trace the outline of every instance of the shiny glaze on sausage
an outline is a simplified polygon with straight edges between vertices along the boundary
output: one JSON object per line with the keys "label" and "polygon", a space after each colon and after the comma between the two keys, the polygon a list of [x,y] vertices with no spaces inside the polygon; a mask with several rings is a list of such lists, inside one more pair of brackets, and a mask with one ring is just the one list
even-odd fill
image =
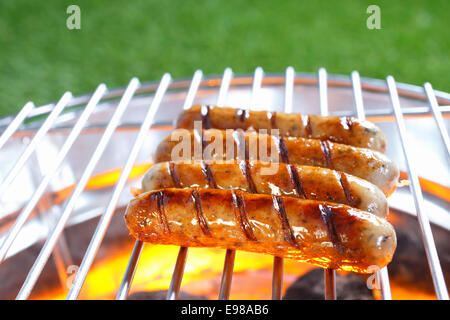
{"label": "shiny glaze on sausage", "polygon": [[380,217],[386,217],[388,213],[388,206],[386,198],[379,188],[364,180],[345,173],[324,168],[279,163],[273,172],[264,171],[269,169],[268,165],[256,160],[243,161],[232,163],[209,163],[205,161],[199,161],[191,163],[177,162],[164,162],[155,164],[145,175],[142,181],[142,191],[144,192],[168,188],[207,188],[237,190],[253,193],[295,197],[304,199],[317,200],[345,204],[358,209],[372,213]]}
{"label": "shiny glaze on sausage", "polygon": [[273,195],[253,194],[236,190],[202,189],[197,188],[187,189],[168,188],[142,194],[131,201],[125,215],[126,224],[133,236],[139,240],[159,244],[167,244],[192,247],[214,247],[263,253],[286,258],[291,258],[325,268],[366,273],[369,267],[375,265],[381,268],[385,266],[391,261],[396,245],[396,238],[393,228],[386,220],[369,213],[340,204]]}
{"label": "shiny glaze on sausage", "polygon": [[[289,163],[299,165],[313,166],[332,169],[358,177],[368,181],[380,188],[385,195],[390,195],[395,189],[399,174],[396,164],[380,152],[321,140],[296,137],[273,136],[254,132],[245,132],[241,130],[222,130],[214,129],[204,130],[199,134],[183,129],[178,129],[159,144],[154,157],[155,162],[160,162],[178,160],[190,160],[194,158],[196,145],[200,145],[200,149],[203,150],[218,139],[222,140],[220,144],[216,144],[217,148],[209,148],[210,154],[203,155],[203,159],[212,160],[258,160]],[[269,155],[273,149],[277,156],[275,160],[269,157],[261,158],[261,153],[253,154],[249,148],[249,141],[257,144],[258,148],[267,148],[265,155]],[[180,143],[184,138],[186,145],[190,146],[191,150],[185,154],[178,154],[175,160],[172,151],[179,151]],[[183,139],[178,139],[183,134]]]}
{"label": "shiny glaze on sausage", "polygon": [[361,121],[352,117],[343,117],[311,115],[291,114],[280,112],[254,111],[225,107],[220,107],[205,105],[194,105],[189,109],[183,110],[177,119],[175,125],[176,128],[194,129],[194,121],[201,121],[203,129],[247,129],[252,128],[256,130],[265,129],[279,129],[280,135],[285,136],[300,137],[323,140],[329,140],[337,143],[351,145],[356,147],[367,148],[382,152],[386,150],[386,137],[380,129],[369,121]]}

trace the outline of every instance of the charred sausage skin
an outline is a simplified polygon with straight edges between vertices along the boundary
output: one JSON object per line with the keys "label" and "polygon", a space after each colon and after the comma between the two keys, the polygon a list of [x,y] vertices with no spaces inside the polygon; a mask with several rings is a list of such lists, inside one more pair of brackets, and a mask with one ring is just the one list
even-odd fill
{"label": "charred sausage skin", "polygon": [[[395,189],[399,174],[397,165],[383,154],[379,152],[364,148],[360,148],[321,140],[296,137],[275,136],[253,132],[211,129],[202,131],[200,138],[193,130],[177,129],[158,145],[154,158],[155,162],[161,162],[177,160],[189,160],[194,159],[196,145],[200,144],[200,148],[205,151],[211,142],[211,146],[217,139],[222,140],[217,149],[209,148],[210,153],[206,156],[201,154],[206,160],[229,160],[230,150],[234,150],[230,159],[239,160],[263,160],[275,162],[273,158],[260,158],[261,153],[253,154],[249,150],[250,141],[258,145],[258,149],[267,148],[266,153],[269,157],[273,149],[276,153],[278,162],[333,169],[355,176],[368,181],[377,186],[386,195],[390,195]],[[181,137],[190,141],[186,144],[190,147],[188,154],[177,154],[178,159],[174,159],[175,148],[179,147]],[[244,149],[243,153],[238,151]]]}
{"label": "charred sausage skin", "polygon": [[286,258],[291,258],[325,268],[366,273],[369,266],[385,267],[391,260],[396,246],[396,238],[392,226],[385,220],[374,215],[345,205],[326,202],[271,195],[252,194],[236,190],[167,188],[142,194],[131,201],[125,215],[126,223],[132,235],[139,240],[159,244],[167,244],[194,247],[217,247],[263,253]]}
{"label": "charred sausage skin", "polygon": [[177,162],[164,162],[155,164],[145,175],[142,181],[142,191],[144,192],[168,188],[210,188],[234,190],[241,190],[245,192],[293,197],[305,199],[316,200],[345,204],[381,217],[386,217],[388,212],[388,206],[386,198],[379,188],[364,180],[345,173],[324,168],[294,165],[280,163],[274,174],[265,174],[264,170],[267,166],[258,161],[242,161],[231,163],[209,163],[205,161],[191,163]]}
{"label": "charred sausage skin", "polygon": [[351,145],[357,147],[372,149],[381,152],[385,152],[386,146],[386,138],[382,131],[375,125],[368,121],[361,121],[353,117],[343,117],[311,115],[291,114],[280,112],[252,111],[226,107],[220,107],[205,105],[195,105],[188,109],[182,111],[175,124],[176,128],[194,129],[194,121],[201,121],[203,129],[217,128],[218,129],[236,129],[240,128],[245,130],[251,128],[256,130],[265,129],[279,129],[280,135],[285,136],[300,137],[323,140],[329,140],[337,143]]}

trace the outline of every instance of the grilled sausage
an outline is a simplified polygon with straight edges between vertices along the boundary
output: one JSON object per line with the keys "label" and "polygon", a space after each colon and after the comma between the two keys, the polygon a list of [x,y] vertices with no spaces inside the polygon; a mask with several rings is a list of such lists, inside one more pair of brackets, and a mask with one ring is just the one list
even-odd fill
{"label": "grilled sausage", "polygon": [[232,163],[209,163],[205,161],[189,163],[179,162],[166,162],[158,163],[148,170],[142,181],[142,192],[152,191],[167,188],[192,188],[196,187],[205,188],[240,190],[253,193],[295,197],[299,198],[332,202],[344,204],[372,213],[380,217],[386,217],[388,213],[388,206],[386,198],[379,188],[364,180],[345,173],[324,168],[293,165],[280,163],[273,174],[268,174],[263,170],[268,168],[259,161],[243,161]]}
{"label": "grilled sausage", "polygon": [[[184,129],[178,129],[160,143],[154,157],[155,162],[160,162],[178,160],[202,159],[213,160],[247,160],[245,159],[288,163],[300,165],[313,166],[332,169],[350,174],[368,181],[380,188],[385,195],[389,195],[394,191],[399,174],[396,164],[383,154],[372,150],[313,139],[294,137],[273,136],[254,132],[244,132],[240,130],[220,130],[214,129],[204,130],[200,135],[195,131],[188,131]],[[200,148],[200,156],[195,154]]]}
{"label": "grilled sausage", "polygon": [[391,260],[396,246],[396,237],[393,228],[386,220],[369,213],[340,204],[278,196],[254,194],[233,190],[205,189],[168,189],[144,193],[132,200],[127,209],[125,217],[127,226],[132,235],[139,240],[159,244],[167,244],[192,247],[217,247],[263,253],[286,258],[291,258],[325,268],[366,273],[369,266],[385,267]]}
{"label": "grilled sausage", "polygon": [[309,115],[291,114],[280,112],[252,111],[233,108],[195,105],[180,114],[175,124],[176,128],[194,129],[194,121],[201,121],[203,129],[217,128],[218,129],[247,129],[252,128],[258,131],[261,129],[279,129],[279,135],[309,138],[323,140],[329,140],[337,143],[372,149],[377,151],[384,152],[386,147],[386,138],[382,131],[376,126],[370,122],[366,121],[361,121],[352,117],[344,117]]}

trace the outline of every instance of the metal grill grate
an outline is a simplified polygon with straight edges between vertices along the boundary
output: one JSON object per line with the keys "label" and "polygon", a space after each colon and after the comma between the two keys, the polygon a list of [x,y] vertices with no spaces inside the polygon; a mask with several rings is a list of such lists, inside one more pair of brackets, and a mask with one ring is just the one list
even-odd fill
{"label": "metal grill grate", "polygon": [[[158,84],[141,85],[138,79],[133,78],[125,89],[108,90],[104,84],[99,85],[92,95],[75,98],[67,91],[56,104],[37,108],[29,101],[16,116],[0,120],[0,124],[8,123],[0,137],[0,150],[17,131],[26,118],[50,112],[26,148],[0,183],[0,194],[10,186],[45,135],[55,123],[63,110],[68,107],[88,103],[71,130],[50,169],[44,176],[28,202],[23,208],[8,232],[0,248],[0,263],[6,259],[9,250],[48,186],[61,164],[85,126],[89,117],[102,100],[120,97],[120,101],[104,131],[81,177],[71,194],[32,267],[16,299],[28,299],[47,261],[57,245],[76,203],[93,173],[94,169],[120,123],[122,116],[136,93],[156,91],[150,106],[141,124],[135,141],[99,222],[66,299],[77,299],[87,275],[92,265],[139,152],[154,121],[167,90],[190,86],[182,108],[186,109],[192,106],[200,85],[213,86],[220,86],[216,103],[219,107],[224,105],[231,85],[251,81],[251,96],[249,108],[254,107],[264,81],[279,77],[265,76],[262,67],[257,67],[252,77],[234,77],[231,69],[227,68],[221,78],[204,79],[203,74],[200,70],[196,71],[191,81],[172,81],[170,74],[165,74]],[[361,89],[386,92],[390,95],[392,108],[371,110],[370,115],[394,115],[405,159],[417,216],[436,294],[438,299],[448,299],[448,294],[433,238],[429,220],[424,208],[424,201],[418,177],[410,151],[411,145],[407,138],[404,115],[427,114],[431,113],[435,120],[450,160],[450,145],[449,138],[441,112],[450,112],[450,106],[439,106],[437,98],[443,101],[450,101],[450,94],[435,91],[429,83],[424,84],[424,93],[415,86],[396,83],[392,76],[388,76],[385,85],[369,80],[361,80],[358,72],[353,71],[349,80],[345,77],[332,79],[332,85],[352,88],[356,116],[362,120],[366,117]],[[292,67],[288,67],[283,78],[284,86],[284,111],[289,113],[293,112],[294,97],[293,92],[297,81],[319,86],[319,111],[321,115],[328,115],[328,88],[330,81],[324,68],[320,69],[317,76],[298,75]],[[136,241],[115,299],[125,299],[128,295],[144,244],[140,241]],[[167,299],[177,299],[188,254],[188,248],[180,247],[168,293]],[[235,251],[227,249],[218,299],[229,299],[235,256]],[[272,299],[281,299],[283,278],[283,259],[275,256],[273,266]],[[325,299],[336,299],[335,271],[330,269],[324,270]],[[415,98],[426,96],[430,107],[412,108],[401,108],[399,94]],[[383,299],[391,299],[391,294],[387,267],[378,272],[381,286],[379,295]]]}

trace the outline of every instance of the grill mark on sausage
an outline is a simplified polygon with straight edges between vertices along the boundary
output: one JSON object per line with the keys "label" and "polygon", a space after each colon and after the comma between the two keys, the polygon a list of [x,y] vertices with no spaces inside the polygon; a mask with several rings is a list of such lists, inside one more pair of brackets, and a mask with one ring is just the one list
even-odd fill
{"label": "grill mark on sausage", "polygon": [[286,215],[284,204],[282,197],[274,195],[272,197],[274,207],[277,212],[279,218],[281,222],[282,228],[284,235],[285,241],[286,241],[290,244],[298,248],[298,244],[291,228],[289,224],[289,222]]}
{"label": "grill mark on sausage", "polygon": [[250,159],[249,156],[249,145],[245,142],[247,141],[244,141],[245,155],[245,161],[248,161]]}
{"label": "grill mark on sausage", "polygon": [[325,205],[320,204],[319,207],[320,212],[322,220],[324,223],[328,233],[330,239],[332,243],[334,248],[340,252],[344,251],[343,250],[343,247],[341,243],[337,234],[334,222],[333,213],[331,209],[326,205]]}
{"label": "grill mark on sausage", "polygon": [[355,198],[351,191],[351,189],[348,181],[347,176],[344,172],[337,172],[339,177],[340,183],[346,198],[348,204],[353,207],[356,207],[357,203]]}
{"label": "grill mark on sausage", "polygon": [[321,149],[324,156],[325,163],[328,168],[333,169],[333,161],[331,152],[330,147],[329,141],[325,140],[326,141],[320,141]]}
{"label": "grill mark on sausage", "polygon": [[241,161],[239,164],[241,171],[245,177],[247,182],[249,186],[249,191],[252,193],[256,193],[257,191],[256,187],[251,175],[249,162],[247,161]]}
{"label": "grill mark on sausage", "polygon": [[217,187],[216,181],[211,171],[211,169],[209,165],[206,161],[201,161],[202,171],[208,182],[208,185],[212,188],[216,189]]}
{"label": "grill mark on sausage", "polygon": [[165,195],[164,191],[160,191],[155,193],[157,209],[158,214],[160,223],[162,225],[163,231],[165,234],[169,234],[170,232],[169,224],[166,216],[165,211],[164,199]]}
{"label": "grill mark on sausage", "polygon": [[346,117],[346,123],[349,130],[352,131],[353,128],[355,124],[354,119],[351,117]]}
{"label": "grill mark on sausage", "polygon": [[169,164],[169,173],[173,182],[177,188],[182,188],[182,185],[179,177],[177,172],[176,171],[177,167],[176,167],[175,163],[171,162]]}
{"label": "grill mark on sausage", "polygon": [[202,150],[201,151],[201,159],[205,158],[204,157],[203,153],[207,146],[208,145],[205,139],[204,133],[204,129],[203,131],[202,129],[200,137],[201,141]]}
{"label": "grill mark on sausage", "polygon": [[204,128],[205,129],[209,129],[211,128],[210,113],[210,106],[208,105],[203,105],[201,106],[202,124]]}
{"label": "grill mark on sausage", "polygon": [[281,136],[279,136],[278,139],[278,147],[282,163],[289,163],[289,158],[288,151],[284,138]]}
{"label": "grill mark on sausage", "polygon": [[287,166],[291,180],[293,183],[295,187],[297,193],[299,197],[304,198],[302,199],[307,199],[307,196],[304,190],[302,180],[296,167],[290,164],[287,165]]}
{"label": "grill mark on sausage", "polygon": [[270,128],[273,129],[278,129],[277,116],[277,112],[271,112],[273,113],[268,112],[267,115],[269,116],[270,114]]}
{"label": "grill mark on sausage", "polygon": [[238,193],[232,190],[231,192],[234,205],[235,205],[235,216],[238,221],[241,228],[247,239],[251,241],[257,241],[257,240],[253,232],[253,229],[249,222],[248,218],[248,214],[246,210],[245,204],[245,200],[243,199],[242,192],[238,192]]}
{"label": "grill mark on sausage", "polygon": [[307,118],[305,128],[305,130],[308,138],[309,137],[312,135],[312,125],[311,120],[309,115],[306,115],[306,120]]}
{"label": "grill mark on sausage", "polygon": [[195,207],[197,219],[199,223],[199,225],[203,233],[208,236],[211,236],[211,234],[205,218],[203,213],[200,194],[195,188],[191,193],[191,197]]}
{"label": "grill mark on sausage", "polygon": [[240,121],[243,122],[248,119],[249,115],[249,113],[247,109],[237,109],[236,113],[238,116]]}

